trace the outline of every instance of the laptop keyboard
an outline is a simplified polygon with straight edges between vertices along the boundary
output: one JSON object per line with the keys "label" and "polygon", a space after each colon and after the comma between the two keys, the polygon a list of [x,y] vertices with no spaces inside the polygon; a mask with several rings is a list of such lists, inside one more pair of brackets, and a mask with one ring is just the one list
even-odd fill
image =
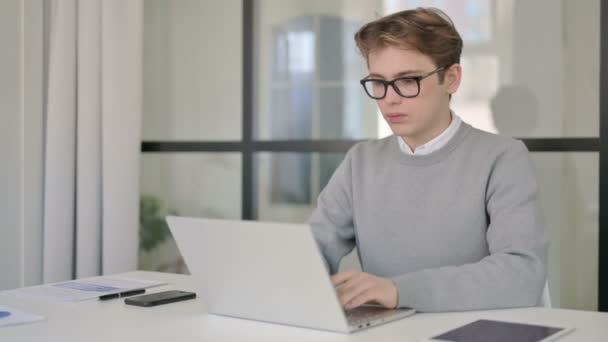
{"label": "laptop keyboard", "polygon": [[399,312],[399,310],[390,309],[386,309],[382,307],[378,306],[364,305],[350,310],[344,311],[349,325],[357,327],[369,326],[371,322],[382,318],[391,316]]}

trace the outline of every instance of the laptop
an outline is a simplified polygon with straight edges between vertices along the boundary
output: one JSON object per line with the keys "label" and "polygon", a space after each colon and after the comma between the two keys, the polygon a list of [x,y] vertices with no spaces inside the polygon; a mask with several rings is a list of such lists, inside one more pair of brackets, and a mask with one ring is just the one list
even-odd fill
{"label": "laptop", "polygon": [[179,217],[168,216],[167,221],[172,234],[193,278],[195,286],[211,314],[338,332],[348,333],[404,318],[414,314],[414,309],[385,309],[378,306],[367,305],[346,312],[340,305],[322,257],[308,225]]}

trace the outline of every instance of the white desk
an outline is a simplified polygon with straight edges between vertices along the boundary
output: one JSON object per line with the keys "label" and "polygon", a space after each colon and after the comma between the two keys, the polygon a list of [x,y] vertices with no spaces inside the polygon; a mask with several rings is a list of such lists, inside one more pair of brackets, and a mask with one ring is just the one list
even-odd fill
{"label": "white desk", "polygon": [[[193,300],[150,308],[144,308],[125,305],[123,300],[95,301],[59,304],[20,299],[0,295],[0,303],[20,310],[45,316],[45,321],[19,326],[0,328],[0,341],[59,341],[64,342],[77,341],[81,342],[154,341],[225,341],[229,342],[250,341],[279,341],[283,342],[314,341],[396,341],[400,342],[417,341],[480,318],[576,327],[576,331],[559,341],[608,341],[608,313],[602,313],[555,309],[533,308],[461,313],[435,314],[417,314],[409,318],[348,335],[217,316],[207,314],[202,299]],[[171,285],[152,289],[149,293],[171,289],[194,290],[189,276],[139,271],[122,274],[129,277],[165,281]]]}

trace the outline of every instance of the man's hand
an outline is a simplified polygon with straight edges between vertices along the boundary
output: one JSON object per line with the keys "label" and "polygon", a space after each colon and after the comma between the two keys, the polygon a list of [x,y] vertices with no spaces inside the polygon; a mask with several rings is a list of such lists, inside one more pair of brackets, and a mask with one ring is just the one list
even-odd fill
{"label": "man's hand", "polygon": [[367,273],[355,271],[338,273],[331,277],[331,281],[336,288],[339,299],[342,306],[347,309],[352,309],[367,303],[376,303],[381,305],[386,308],[392,309],[397,307],[398,301],[398,291],[394,283],[389,279],[374,276]]}

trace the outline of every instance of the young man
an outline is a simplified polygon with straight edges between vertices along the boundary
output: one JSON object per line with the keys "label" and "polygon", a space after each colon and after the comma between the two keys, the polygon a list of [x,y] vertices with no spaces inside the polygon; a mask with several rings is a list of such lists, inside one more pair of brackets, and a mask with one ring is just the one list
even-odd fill
{"label": "young man", "polygon": [[[395,135],[387,138],[359,143],[350,150],[319,197],[317,207],[309,221],[318,244],[328,266],[341,303],[347,309],[367,303],[378,303],[388,308],[411,307],[424,312],[457,311],[528,306],[538,306],[546,277],[547,241],[538,202],[538,188],[527,150],[523,143],[478,130],[463,122],[450,109],[450,99],[459,87],[462,72],[459,62],[463,42],[447,15],[436,9],[419,8],[386,16],[363,26],[355,36],[356,43],[368,65],[369,75],[361,81],[367,94],[375,100]],[[337,273],[340,260],[356,246],[363,272]]]}

